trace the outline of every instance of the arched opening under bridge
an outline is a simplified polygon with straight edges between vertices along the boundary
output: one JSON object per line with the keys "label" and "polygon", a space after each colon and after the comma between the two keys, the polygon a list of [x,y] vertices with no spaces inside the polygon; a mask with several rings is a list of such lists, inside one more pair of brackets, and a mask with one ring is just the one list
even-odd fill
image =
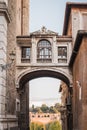
{"label": "arched opening under bridge", "polygon": [[69,77],[65,74],[64,73],[53,70],[50,70],[46,69],[44,70],[39,70],[29,71],[28,73],[28,71],[21,74],[18,78],[18,83],[19,85],[18,92],[20,104],[20,111],[18,117],[19,115],[18,121],[19,119],[19,126],[21,130],[26,130],[29,126],[29,81],[33,79],[44,77],[50,77],[54,78],[59,79],[64,82],[65,82],[68,87],[68,89],[70,92],[71,94],[71,86],[70,88],[71,82],[70,77]]}

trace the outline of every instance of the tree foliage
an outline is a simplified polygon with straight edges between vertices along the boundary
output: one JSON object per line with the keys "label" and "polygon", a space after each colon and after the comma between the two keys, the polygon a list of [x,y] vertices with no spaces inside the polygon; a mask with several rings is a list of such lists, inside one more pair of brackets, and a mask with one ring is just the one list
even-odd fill
{"label": "tree foliage", "polygon": [[31,113],[32,112],[33,112],[37,113],[35,112],[42,113],[58,113],[59,107],[60,109],[60,105],[61,104],[57,103],[53,106],[48,107],[46,104],[43,104],[39,107],[34,107],[34,105],[32,105],[32,108],[30,108]]}
{"label": "tree foliage", "polygon": [[30,130],[62,130],[62,129],[61,125],[59,121],[53,121],[55,122],[51,122],[45,125],[39,122],[32,122],[30,125]]}
{"label": "tree foliage", "polygon": [[40,107],[43,113],[47,113],[49,111],[49,107],[45,104],[41,104],[43,105]]}
{"label": "tree foliage", "polygon": [[30,130],[45,130],[45,127],[42,123],[38,122],[32,122],[30,125]]}
{"label": "tree foliage", "polygon": [[61,125],[59,121],[56,121],[52,122],[46,125],[46,130],[62,130],[62,129]]}
{"label": "tree foliage", "polygon": [[58,113],[58,111],[55,107],[51,106],[49,112],[52,113]]}

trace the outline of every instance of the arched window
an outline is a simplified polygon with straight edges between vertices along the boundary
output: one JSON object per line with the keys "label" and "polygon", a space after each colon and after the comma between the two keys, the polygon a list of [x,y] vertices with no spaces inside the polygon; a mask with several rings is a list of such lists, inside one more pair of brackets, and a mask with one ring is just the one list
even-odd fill
{"label": "arched window", "polygon": [[52,56],[52,52],[51,49],[52,51],[51,47],[51,43],[46,40],[42,40],[38,43],[37,48],[37,60],[40,61],[47,61],[47,62],[51,61]]}

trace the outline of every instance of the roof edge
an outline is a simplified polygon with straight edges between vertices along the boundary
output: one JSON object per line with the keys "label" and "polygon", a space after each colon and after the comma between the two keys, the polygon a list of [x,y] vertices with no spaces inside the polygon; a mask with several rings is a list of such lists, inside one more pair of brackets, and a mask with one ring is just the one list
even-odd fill
{"label": "roof edge", "polygon": [[63,33],[61,34],[66,35],[67,31],[68,24],[69,20],[70,12],[71,14],[71,8],[74,7],[84,8],[82,7],[87,8],[87,2],[81,3],[83,2],[68,2],[66,3],[65,14],[64,19],[63,32]]}
{"label": "roof edge", "polygon": [[79,50],[80,46],[82,42],[82,38],[85,36],[87,36],[87,31],[83,30],[78,30],[75,42],[73,50],[71,56],[69,64],[69,67],[73,68],[72,67],[73,65]]}

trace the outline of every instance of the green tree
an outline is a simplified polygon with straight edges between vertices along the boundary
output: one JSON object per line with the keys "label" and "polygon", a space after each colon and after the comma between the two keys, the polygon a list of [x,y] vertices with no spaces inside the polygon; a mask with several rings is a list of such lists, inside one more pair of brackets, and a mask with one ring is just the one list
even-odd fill
{"label": "green tree", "polygon": [[62,130],[62,129],[61,125],[59,121],[55,121],[51,123],[48,124],[50,125],[45,128],[49,128],[45,130]]}
{"label": "green tree", "polygon": [[55,107],[51,106],[50,109],[50,113],[58,113],[57,109]]}
{"label": "green tree", "polygon": [[32,106],[32,110],[34,110],[34,103]]}
{"label": "green tree", "polygon": [[30,130],[45,130],[45,126],[41,123],[37,122],[32,122],[30,125]]}
{"label": "green tree", "polygon": [[41,109],[43,113],[47,113],[49,111],[49,107],[45,104],[42,104]]}
{"label": "green tree", "polygon": [[61,106],[61,104],[60,103],[57,103],[53,106],[58,110],[59,110]]}
{"label": "green tree", "polygon": [[41,113],[42,113],[42,111],[40,107],[36,107],[34,110],[34,112]]}
{"label": "green tree", "polygon": [[32,105],[32,108],[29,108],[30,112],[32,112],[36,113],[36,112],[40,113],[44,112],[42,113],[56,113],[60,110],[60,106],[62,106],[58,103],[57,103],[53,106],[49,107],[45,104],[43,104],[39,107],[34,107],[34,105]]}
{"label": "green tree", "polygon": [[30,125],[30,130],[34,130],[34,123],[33,121]]}

